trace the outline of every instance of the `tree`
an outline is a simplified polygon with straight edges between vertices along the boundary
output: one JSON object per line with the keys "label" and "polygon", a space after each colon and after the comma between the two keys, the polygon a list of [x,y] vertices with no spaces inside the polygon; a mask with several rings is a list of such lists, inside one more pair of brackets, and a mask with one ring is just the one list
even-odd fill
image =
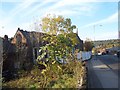
{"label": "tree", "polygon": [[[77,70],[78,66],[77,68],[78,63],[80,67],[81,63],[77,61],[75,54],[72,52],[75,45],[79,42],[77,38],[75,33],[73,33],[73,29],[77,28],[76,27],[74,24],[73,26],[70,18],[66,18],[66,19],[61,16],[52,16],[48,15],[42,19],[42,23],[40,24],[42,27],[43,32],[46,33],[43,38],[44,41],[48,43],[47,44],[41,47],[39,51],[43,53],[42,54],[38,56],[37,60],[38,64],[41,64],[45,66],[45,70],[44,68],[41,73],[42,73],[44,77],[44,81],[45,83],[50,82],[52,77],[61,78],[62,75],[66,73],[70,73],[72,72],[77,75],[79,75],[75,73],[75,70]],[[43,57],[44,59],[47,54],[48,56],[43,62],[42,59]],[[76,65],[75,69],[73,69],[75,67],[71,67],[71,65]],[[67,66],[65,66],[65,63],[67,63]]]}
{"label": "tree", "polygon": [[[42,48],[38,51],[42,52],[42,55],[39,55],[37,59],[37,61],[39,64],[43,64],[47,67],[46,62],[49,63],[50,66],[56,63],[58,63],[62,61],[64,62],[62,63],[67,62],[71,60],[76,58],[75,57],[72,52],[73,49],[78,42],[76,36],[73,32],[73,29],[77,28],[76,27],[74,24],[73,26],[70,18],[66,18],[66,19],[61,16],[54,16],[48,15],[42,19],[42,23],[39,25],[43,26],[41,27],[44,33],[46,33],[43,38],[44,42],[48,42],[47,44],[39,48]],[[47,54],[49,56],[43,61],[45,62],[41,62],[41,60],[43,57],[44,59]]]}
{"label": "tree", "polygon": [[91,51],[94,46],[91,40],[87,38],[84,43],[84,50],[87,51]]}
{"label": "tree", "polygon": [[62,16],[57,16],[53,15],[55,16],[49,15],[48,15],[42,19],[42,25],[41,23],[42,27],[42,30],[46,33],[50,34],[51,35],[55,35],[69,33],[73,32],[73,28],[74,29],[77,27],[75,25],[71,25],[72,23],[70,18],[66,18],[65,20]]}
{"label": "tree", "polygon": [[[54,58],[53,62],[55,60],[56,62],[56,58],[58,60],[59,58],[63,58],[66,59],[69,54],[69,57],[72,53],[70,52],[72,52],[72,48],[77,44],[77,40],[76,36],[73,32],[73,29],[77,28],[75,27],[77,26],[73,25],[72,26],[71,19],[67,18],[68,19],[65,19],[61,16],[54,16],[48,15],[42,19],[42,25],[41,23],[42,29],[45,33],[48,33],[44,36],[43,40],[47,42],[48,42],[48,44],[40,48],[48,51],[49,51],[49,58],[47,58],[51,60],[52,57],[52,59]],[[43,58],[46,53],[45,51],[44,54],[38,58]],[[57,55],[57,58],[56,57]]]}

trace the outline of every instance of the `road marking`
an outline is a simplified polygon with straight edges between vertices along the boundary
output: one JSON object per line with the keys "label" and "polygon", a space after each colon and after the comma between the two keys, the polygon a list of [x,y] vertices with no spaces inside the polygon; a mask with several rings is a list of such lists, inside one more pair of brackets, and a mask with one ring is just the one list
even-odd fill
{"label": "road marking", "polygon": [[107,65],[103,64],[100,60],[95,60],[91,63],[93,64],[93,69],[101,69],[110,70],[110,69]]}
{"label": "road marking", "polygon": [[103,63],[98,59],[99,60],[94,60],[90,61],[92,62],[92,64],[94,71],[96,74],[101,83],[103,88],[118,88],[118,76],[112,71],[111,70],[108,66]]}

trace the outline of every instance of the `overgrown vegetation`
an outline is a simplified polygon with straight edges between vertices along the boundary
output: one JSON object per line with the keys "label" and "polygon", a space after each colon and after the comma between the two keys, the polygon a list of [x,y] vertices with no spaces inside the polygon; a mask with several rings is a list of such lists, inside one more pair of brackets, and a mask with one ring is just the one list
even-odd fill
{"label": "overgrown vegetation", "polygon": [[[46,45],[42,46],[39,51],[41,53],[36,60],[38,65],[36,69],[35,67],[27,76],[21,76],[19,79],[8,82],[3,84],[4,87],[10,87],[29,88],[77,88],[78,86],[78,80],[79,80],[83,77],[84,73],[84,68],[83,70],[81,62],[77,61],[76,56],[75,56],[77,52],[75,52],[75,45],[79,43],[78,41],[75,33],[73,33],[73,29],[77,28],[76,27],[75,25],[72,25],[71,20],[70,18],[65,19],[61,16],[54,16],[48,15],[48,16],[42,19],[42,24],[41,24],[43,32],[47,33],[43,38],[44,42],[46,42]],[[40,66],[44,66],[44,68],[42,70],[38,68],[42,67]]]}
{"label": "overgrown vegetation", "polygon": [[[48,69],[43,75],[43,71],[42,69],[42,73],[39,68],[35,66],[33,70],[31,72],[23,71],[19,72],[21,73],[19,79],[12,80],[9,82],[3,83],[3,87],[6,88],[77,88],[78,84],[78,80],[79,80],[83,77],[84,73],[84,69],[79,61],[73,61],[75,62],[71,62],[64,65],[60,65],[58,64],[52,65],[50,69]],[[53,68],[59,65],[62,68],[58,68],[60,69],[54,70],[57,68]],[[45,75],[47,76],[44,76]]]}

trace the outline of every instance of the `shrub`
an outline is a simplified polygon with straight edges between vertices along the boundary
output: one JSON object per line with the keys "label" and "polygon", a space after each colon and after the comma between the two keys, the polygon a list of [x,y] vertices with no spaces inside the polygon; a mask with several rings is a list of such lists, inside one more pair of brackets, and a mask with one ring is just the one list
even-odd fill
{"label": "shrub", "polygon": [[[78,85],[78,81],[82,76],[83,74],[84,76],[84,71],[83,71],[81,62],[77,61],[72,61],[64,65],[60,64],[62,65],[57,64],[53,65],[51,65],[51,69],[50,67],[47,71],[45,71],[43,75],[43,71],[45,70],[44,68],[42,71],[36,67],[28,73],[29,72],[23,71],[21,72],[22,76],[21,76],[17,79],[16,80],[12,80],[8,82],[3,83],[3,87],[10,88],[76,88]],[[55,67],[57,67],[57,65],[61,66],[60,67],[59,69]],[[27,72],[27,76],[26,74]]]}

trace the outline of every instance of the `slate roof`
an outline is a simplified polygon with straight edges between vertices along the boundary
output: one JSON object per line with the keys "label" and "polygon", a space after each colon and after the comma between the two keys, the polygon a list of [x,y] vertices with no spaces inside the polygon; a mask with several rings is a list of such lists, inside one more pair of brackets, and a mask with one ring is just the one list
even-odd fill
{"label": "slate roof", "polygon": [[[20,31],[26,39],[28,44],[31,45],[32,45],[32,44],[35,40],[37,43],[41,43],[39,40],[40,36],[42,38],[41,36],[46,35],[45,33],[32,31],[31,32],[27,31],[23,31],[22,29],[18,28],[18,31]],[[82,47],[83,40],[81,40],[79,36],[77,36],[79,35],[75,33],[76,37],[77,37],[79,42],[81,43],[75,46],[79,48],[81,47],[82,50],[83,46]],[[32,43],[32,41],[33,41],[33,42]]]}
{"label": "slate roof", "polygon": [[[40,42],[39,39],[42,35],[45,35],[45,33],[42,33],[42,32],[35,32],[35,31],[31,31],[30,33],[29,31],[24,31],[18,28],[18,31],[20,31],[23,35],[26,38],[27,42],[28,45],[32,45],[33,44],[33,42],[39,43]],[[32,41],[34,41],[32,42]]]}
{"label": "slate roof", "polygon": [[23,35],[26,39],[28,44],[31,45],[30,35],[29,32],[21,30],[19,30]]}

